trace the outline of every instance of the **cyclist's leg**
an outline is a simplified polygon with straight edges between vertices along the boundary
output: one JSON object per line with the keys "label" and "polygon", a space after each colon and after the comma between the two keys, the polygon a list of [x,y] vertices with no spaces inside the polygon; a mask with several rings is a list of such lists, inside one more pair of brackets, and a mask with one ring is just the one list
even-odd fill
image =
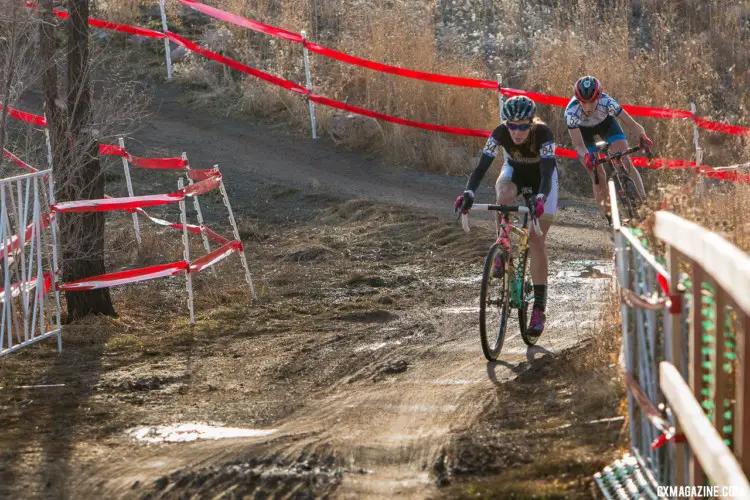
{"label": "cyclist's leg", "polygon": [[[591,179],[593,194],[603,216],[609,220],[610,207],[609,206],[609,200],[606,183],[606,174],[602,165],[597,165],[599,184],[595,184],[595,179],[593,171],[585,170]],[[584,143],[588,151],[596,155],[597,152],[595,135],[604,135],[602,131],[602,127],[599,125],[592,127],[580,127],[581,132],[584,140]]]}
{"label": "cyclist's leg", "polygon": [[[624,152],[628,147],[627,139],[618,122],[614,117],[609,117],[611,121],[605,140],[611,145],[611,152]],[[646,195],[644,185],[641,177],[629,156],[624,159],[623,164],[627,173],[634,182],[639,195],[641,196],[642,201],[646,201]]]}
{"label": "cyclist's leg", "polygon": [[541,236],[531,229],[529,240],[531,264],[531,273],[534,290],[534,303],[531,318],[529,324],[529,333],[538,335],[543,331],[546,318],[547,285],[549,264],[546,243],[546,238],[556,215],[558,198],[558,177],[556,169],[553,175],[551,190],[544,207],[545,212],[540,221]]}
{"label": "cyclist's leg", "polygon": [[[497,180],[495,185],[496,197],[496,203],[508,205],[511,204],[518,194],[518,187],[514,180],[514,169],[506,162],[502,167],[500,175]],[[502,214],[499,212],[495,212],[498,238],[502,235],[501,228],[501,220]]]}
{"label": "cyclist's leg", "polygon": [[529,231],[529,240],[531,263],[531,272],[532,280],[534,285],[546,285],[548,277],[548,258],[546,244],[546,237],[556,215],[558,194],[558,180],[557,169],[554,170],[552,182],[552,188],[544,206],[544,214],[539,222],[543,234],[538,236],[534,230]]}
{"label": "cyclist's leg", "polygon": [[[503,166],[501,173],[496,182],[495,187],[497,204],[511,204],[517,195],[518,189],[513,180],[514,174],[514,169],[506,162]],[[510,251],[509,227],[504,227],[503,214],[495,211],[497,237],[497,241]],[[495,259],[493,270],[494,276],[499,277],[504,273],[504,265],[498,254]]]}

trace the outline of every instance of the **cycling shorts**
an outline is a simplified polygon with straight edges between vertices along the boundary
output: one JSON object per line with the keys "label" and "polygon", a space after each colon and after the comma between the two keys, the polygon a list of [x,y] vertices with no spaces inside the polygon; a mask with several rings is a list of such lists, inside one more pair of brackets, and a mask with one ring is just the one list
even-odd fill
{"label": "cycling shorts", "polygon": [[[537,168],[515,168],[506,162],[503,166],[495,186],[498,197],[499,193],[500,182],[512,182],[517,188],[517,192],[520,196],[522,188],[531,188],[535,197],[538,194],[541,181],[541,171]],[[556,214],[558,202],[559,183],[558,180],[558,170],[556,167],[552,175],[552,187],[544,205],[544,213],[541,220],[552,220]]]}
{"label": "cycling shorts", "polygon": [[615,117],[610,115],[599,124],[591,127],[580,126],[579,129],[581,131],[583,139],[588,151],[593,152],[597,151],[595,144],[597,135],[603,140],[610,144],[618,140],[627,140],[620,125]]}

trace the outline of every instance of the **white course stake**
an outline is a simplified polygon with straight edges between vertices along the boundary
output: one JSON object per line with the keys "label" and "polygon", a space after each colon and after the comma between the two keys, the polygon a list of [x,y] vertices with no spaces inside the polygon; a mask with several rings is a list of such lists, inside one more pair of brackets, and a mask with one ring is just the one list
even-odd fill
{"label": "white course stake", "polygon": [[[197,213],[197,219],[200,226],[203,230],[204,225],[204,221],[199,201],[198,196],[194,196],[193,199],[194,207]],[[182,158],[185,162],[186,166],[186,170],[188,173],[187,177],[189,185],[193,185],[194,182],[189,174],[190,169],[190,165],[187,156],[185,152],[182,153]],[[210,244],[206,235],[204,231],[202,230],[201,233],[203,244],[207,254],[211,252]],[[211,265],[210,270],[212,275],[216,275],[215,267]]]}
{"label": "white course stake", "polygon": [[34,236],[38,250],[36,254],[37,266],[37,282],[35,291],[37,295],[37,299],[39,303],[40,332],[46,332],[45,309],[45,297],[43,268],[41,230],[41,214],[39,177],[33,177],[34,193]]}
{"label": "white course stake", "polygon": [[[9,343],[9,347],[12,347],[13,337],[13,329],[11,319],[13,315],[12,307],[13,303],[11,299],[11,279],[9,265],[9,257],[3,258],[4,284],[4,292],[2,318],[2,328],[0,332],[0,340],[7,335]],[[0,223],[0,239],[4,242],[10,240],[10,236],[12,232],[6,221],[8,217],[3,217]],[[5,188],[4,184],[0,186],[0,203],[2,207],[6,207]],[[17,338],[17,344],[29,340]]]}
{"label": "white course stake", "polygon": [[[168,37],[164,37],[166,61],[168,77],[168,81],[172,82],[172,67],[170,46]],[[159,0],[161,15],[163,31],[166,33],[168,30],[167,19],[165,5],[165,0]]]}
{"label": "white course stake", "polygon": [[499,109],[498,111],[500,119],[501,123],[502,121],[502,110],[504,102],[504,100],[503,95],[501,90],[502,88],[502,77],[501,73],[496,74],[497,78],[498,86],[497,92],[498,90]]}
{"label": "white course stake", "polygon": [[[312,87],[311,74],[309,60],[309,52],[306,46],[307,38],[306,30],[300,31],[303,39],[303,50],[306,81],[306,88],[310,91],[312,91]],[[316,127],[315,108],[314,102],[308,99],[309,110],[311,125],[313,139],[318,139]]]}
{"label": "white course stake", "polygon": [[[51,142],[50,135],[49,127],[45,127],[45,136],[47,151],[48,168],[51,169],[53,168],[53,158]],[[46,120],[46,115],[45,118]]]}
{"label": "white course stake", "polygon": [[[181,222],[183,226],[183,234],[184,256],[185,261],[190,265],[189,241],[187,231],[187,227],[186,206],[184,197],[179,203],[181,214]],[[195,325],[194,310],[194,306],[192,280],[192,276],[189,267],[185,271],[188,295],[188,304],[190,316],[190,324]],[[181,177],[178,181],[178,188],[181,192],[185,186]]]}
{"label": "white course stake", "polygon": [[[241,241],[238,229],[224,184],[222,181],[219,187],[221,193],[226,207],[228,211],[229,220],[232,227],[235,240],[241,243]],[[253,300],[258,298],[255,291],[246,257],[243,249],[239,253],[245,273],[246,280],[250,287]],[[218,171],[218,164],[213,167]]]}
{"label": "white course stake", "polygon": [[[128,160],[125,154],[122,157],[122,161],[124,172],[126,179],[126,183],[129,197],[134,197],[134,193],[130,173]],[[138,246],[140,247],[142,242],[140,231],[138,216],[136,210],[132,214],[134,229]],[[119,137],[119,145],[125,152],[125,144],[123,138]]]}
{"label": "white course stake", "polygon": [[[56,305],[56,324],[58,347],[58,352],[62,352],[61,323],[61,316],[60,293],[57,287],[57,282],[59,278],[58,256],[57,249],[57,216],[53,211],[50,214],[51,219],[50,223],[52,235],[53,272],[51,283],[51,289],[54,290]],[[51,171],[48,177],[49,191],[49,204],[51,208],[55,203],[53,177]]]}
{"label": "white course stake", "polygon": [[[697,196],[701,198],[704,193],[704,184],[701,176],[700,175],[700,165],[702,164],[703,152],[699,142],[699,129],[694,120],[694,141],[696,164],[696,175],[697,179],[696,182]],[[697,112],[697,108],[695,103],[691,102],[690,105],[691,112],[695,118]]]}

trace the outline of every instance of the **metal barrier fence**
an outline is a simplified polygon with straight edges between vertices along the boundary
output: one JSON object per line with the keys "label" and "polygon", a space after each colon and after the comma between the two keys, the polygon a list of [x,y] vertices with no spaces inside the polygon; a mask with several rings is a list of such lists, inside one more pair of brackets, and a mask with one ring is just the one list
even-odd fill
{"label": "metal barrier fence", "polygon": [[54,217],[50,212],[50,206],[54,201],[52,197],[51,171],[47,170],[0,180],[0,264],[0,301],[2,312],[0,319],[0,357],[49,337],[57,336],[58,350],[61,349],[61,319],[59,292],[54,288],[57,273],[56,228]]}
{"label": "metal barrier fence", "polygon": [[[750,352],[750,342],[745,342],[745,335],[750,329],[750,258],[719,236],[665,211],[656,214],[655,241],[650,244],[644,233],[620,225],[613,183],[609,184],[615,244],[615,254],[623,336],[621,367],[627,389],[630,453],[594,476],[605,498],[651,498],[690,497],[701,493],[690,486],[706,487],[704,494],[750,498],[750,487],[745,475],[750,469],[750,395],[746,396],[745,382],[750,380],[749,365],[744,362]],[[665,246],[665,260],[652,245]]]}

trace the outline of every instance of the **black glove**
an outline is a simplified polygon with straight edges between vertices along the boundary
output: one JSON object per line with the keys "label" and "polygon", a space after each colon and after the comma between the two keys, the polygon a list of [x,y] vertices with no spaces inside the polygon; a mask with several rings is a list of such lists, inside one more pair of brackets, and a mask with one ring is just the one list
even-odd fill
{"label": "black glove", "polygon": [[473,192],[468,190],[461,195],[457,198],[454,204],[454,212],[460,209],[462,212],[470,209],[473,204],[474,199]]}

